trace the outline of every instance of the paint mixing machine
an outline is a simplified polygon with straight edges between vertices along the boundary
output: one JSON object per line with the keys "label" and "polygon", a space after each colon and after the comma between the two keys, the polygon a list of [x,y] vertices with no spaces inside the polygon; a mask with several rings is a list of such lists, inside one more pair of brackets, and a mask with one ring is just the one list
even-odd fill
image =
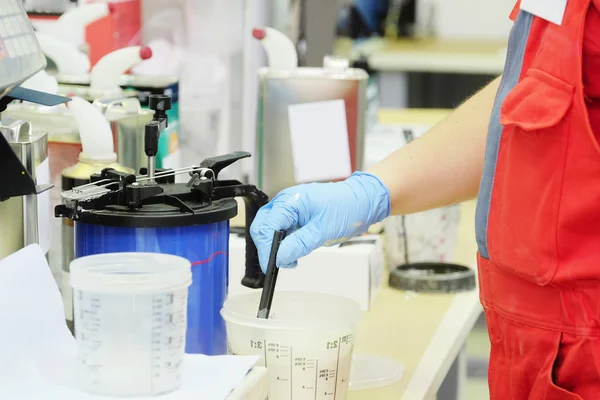
{"label": "paint mixing machine", "polygon": [[[168,126],[167,112],[171,103],[170,96],[152,94],[149,107],[154,111],[154,118],[145,127],[145,152],[148,157],[148,167],[141,169],[139,175],[125,173],[108,168],[90,177],[91,182],[62,193],[63,204],[56,207],[55,215],[73,220],[75,228],[75,256],[80,257],[99,253],[148,252],[172,254],[187,258],[192,264],[193,282],[189,290],[186,343],[186,352],[212,355],[227,354],[225,325],[219,312],[227,296],[228,273],[229,220],[238,214],[236,197],[244,198],[246,211],[246,226],[249,227],[258,209],[268,201],[267,196],[255,187],[233,180],[219,180],[219,173],[229,165],[251,155],[244,152],[237,152],[204,160],[200,164],[178,169],[156,169],[154,162],[157,153],[160,133]],[[242,284],[256,289],[263,286],[264,275],[260,269],[256,249],[249,235],[246,235],[246,273]],[[175,175],[190,175],[186,183],[175,183]],[[77,329],[77,316],[75,316],[75,329]]]}

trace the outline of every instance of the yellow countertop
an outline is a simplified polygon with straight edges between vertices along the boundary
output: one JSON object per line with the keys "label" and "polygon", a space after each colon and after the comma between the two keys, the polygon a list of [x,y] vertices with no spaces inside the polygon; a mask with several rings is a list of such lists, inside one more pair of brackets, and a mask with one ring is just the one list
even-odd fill
{"label": "yellow countertop", "polygon": [[[393,358],[404,366],[404,374],[401,380],[394,385],[378,389],[361,391],[349,391],[347,400],[412,399],[421,400],[435,394],[481,310],[476,291],[455,295],[430,295],[424,294],[412,295],[385,286],[376,296],[372,309],[365,313],[357,331],[356,353],[379,355]],[[461,219],[455,257],[456,262],[470,266],[474,265],[476,249],[473,224],[475,209],[474,202],[466,202],[461,207]],[[456,331],[455,338],[450,338],[452,329]],[[429,357],[423,365],[425,356],[429,353]],[[446,331],[447,335],[439,334]]]}
{"label": "yellow countertop", "polygon": [[362,56],[366,57],[371,68],[380,71],[448,72],[498,74],[502,72],[506,55],[507,41],[470,41],[442,40],[434,38],[401,39],[377,38],[365,40],[356,44],[346,38],[341,38],[336,41],[334,53],[354,60]]}
{"label": "yellow countertop", "polygon": [[[433,398],[481,311],[477,291],[455,295],[412,295],[390,288],[385,285],[376,296],[372,309],[365,313],[358,330],[355,353],[379,355],[393,358],[404,366],[404,374],[401,380],[393,385],[379,389],[360,391],[350,391],[347,400],[363,400],[394,399],[419,400]],[[475,266],[476,246],[474,228],[475,201],[461,204],[461,217],[454,261],[462,265]],[[379,111],[378,118],[381,124],[421,124],[434,125],[448,115],[451,110],[433,109],[383,109]]]}
{"label": "yellow countertop", "polygon": [[433,126],[434,125],[446,117],[451,111],[447,109],[404,109],[400,110],[396,109],[386,109],[384,108],[379,110],[378,115],[378,122],[385,125],[429,125]]}

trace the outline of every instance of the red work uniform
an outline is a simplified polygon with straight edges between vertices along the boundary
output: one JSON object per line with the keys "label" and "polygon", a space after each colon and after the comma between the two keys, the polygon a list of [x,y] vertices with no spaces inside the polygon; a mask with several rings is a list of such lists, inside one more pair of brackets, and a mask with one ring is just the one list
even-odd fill
{"label": "red work uniform", "polygon": [[600,0],[568,0],[562,25],[554,24],[516,7],[505,69],[497,95],[489,127],[483,176],[478,201],[476,224],[479,258],[480,297],[485,310],[492,346],[489,371],[491,400],[541,400],[600,399]]}

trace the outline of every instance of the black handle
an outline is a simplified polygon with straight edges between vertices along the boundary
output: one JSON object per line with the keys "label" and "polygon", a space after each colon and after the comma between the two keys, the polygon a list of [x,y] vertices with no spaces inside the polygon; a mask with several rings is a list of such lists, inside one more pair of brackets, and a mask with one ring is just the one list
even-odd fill
{"label": "black handle", "polygon": [[145,139],[144,143],[145,149],[145,154],[150,157],[154,156],[158,153],[158,149],[159,139],[161,131],[159,122],[153,121],[145,125]]}
{"label": "black handle", "polygon": [[219,172],[228,166],[241,159],[251,157],[251,153],[240,151],[231,153],[206,159],[200,164],[199,168],[208,168],[212,170],[215,175],[214,179],[217,180]]}
{"label": "black handle", "polygon": [[145,154],[149,157],[157,156],[159,140],[161,132],[168,126],[168,120],[167,111],[171,109],[172,103],[171,96],[167,95],[151,94],[148,100],[150,109],[154,111],[153,119],[149,123],[145,125],[145,140],[144,144]]}
{"label": "black handle", "polygon": [[213,200],[217,199],[239,197],[244,198],[245,208],[245,217],[246,221],[245,226],[246,256],[245,275],[242,281],[242,285],[255,289],[262,288],[264,283],[265,276],[260,267],[257,248],[252,240],[249,230],[251,225],[254,220],[259,209],[268,203],[269,199],[266,194],[253,185],[246,185],[236,181],[218,181],[218,174],[221,170],[239,160],[250,157],[251,153],[240,151],[206,159],[198,167],[211,169],[214,173],[214,187],[212,195]]}
{"label": "black handle", "polygon": [[268,319],[274,295],[278,273],[279,269],[276,264],[277,255],[279,247],[285,236],[285,231],[275,231],[269,259],[263,288],[260,300],[257,317],[260,318]]}
{"label": "black handle", "polygon": [[[167,111],[171,109],[172,105],[172,100],[171,96],[162,94],[150,94],[148,100],[148,105],[149,109],[153,110],[154,114],[153,119],[160,122],[164,121],[165,127],[168,126],[168,120]],[[163,127],[161,130],[165,128]]]}
{"label": "black handle", "polygon": [[244,198],[245,208],[245,246],[246,254],[245,275],[242,281],[242,285],[253,289],[262,288],[264,283],[265,276],[261,269],[257,249],[252,239],[249,231],[252,223],[259,209],[268,203],[268,196],[253,185],[242,185],[246,189],[244,193],[237,195]]}

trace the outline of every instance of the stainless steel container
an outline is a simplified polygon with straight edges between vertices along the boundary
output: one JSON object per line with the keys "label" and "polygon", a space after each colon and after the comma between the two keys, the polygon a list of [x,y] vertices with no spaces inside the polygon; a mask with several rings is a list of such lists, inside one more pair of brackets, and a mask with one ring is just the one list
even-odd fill
{"label": "stainless steel container", "polygon": [[296,184],[294,171],[288,114],[288,107],[297,104],[338,100],[344,100],[348,131],[352,170],[359,170],[363,168],[363,159],[365,135],[366,93],[368,74],[362,69],[349,68],[347,60],[325,56],[324,68],[298,68],[291,70],[275,70],[264,68],[259,71],[259,88],[257,138],[256,144],[258,185],[268,196],[273,196],[281,190]]}
{"label": "stainless steel container", "polygon": [[115,149],[120,163],[139,172],[139,168],[144,167],[146,163],[143,147],[144,125],[152,119],[152,113],[147,111],[142,108],[134,90],[125,90],[119,97],[109,97],[90,92],[90,87],[85,85],[83,81],[77,82],[71,85],[62,83],[59,87],[59,93],[64,94],[71,93],[92,102],[104,114],[111,125],[111,129],[115,140]]}
{"label": "stainless steel container", "polygon": [[144,151],[144,128],[146,124],[152,120],[153,112],[142,108],[140,101],[134,97],[124,97],[126,98],[108,99],[96,99],[93,104],[103,112],[110,124],[115,142],[115,149],[119,163],[126,167],[133,169],[137,173],[143,168],[147,167],[147,157]]}
{"label": "stainless steel container", "polygon": [[[42,193],[10,198],[0,203],[0,224],[3,233],[0,237],[0,259],[30,244],[39,243],[46,254],[50,247],[50,223],[51,219],[50,198],[50,191],[45,191]],[[50,181],[47,133],[32,131],[30,122],[5,118],[0,123],[0,132],[8,142],[11,148],[33,179],[36,185],[48,185]]]}

